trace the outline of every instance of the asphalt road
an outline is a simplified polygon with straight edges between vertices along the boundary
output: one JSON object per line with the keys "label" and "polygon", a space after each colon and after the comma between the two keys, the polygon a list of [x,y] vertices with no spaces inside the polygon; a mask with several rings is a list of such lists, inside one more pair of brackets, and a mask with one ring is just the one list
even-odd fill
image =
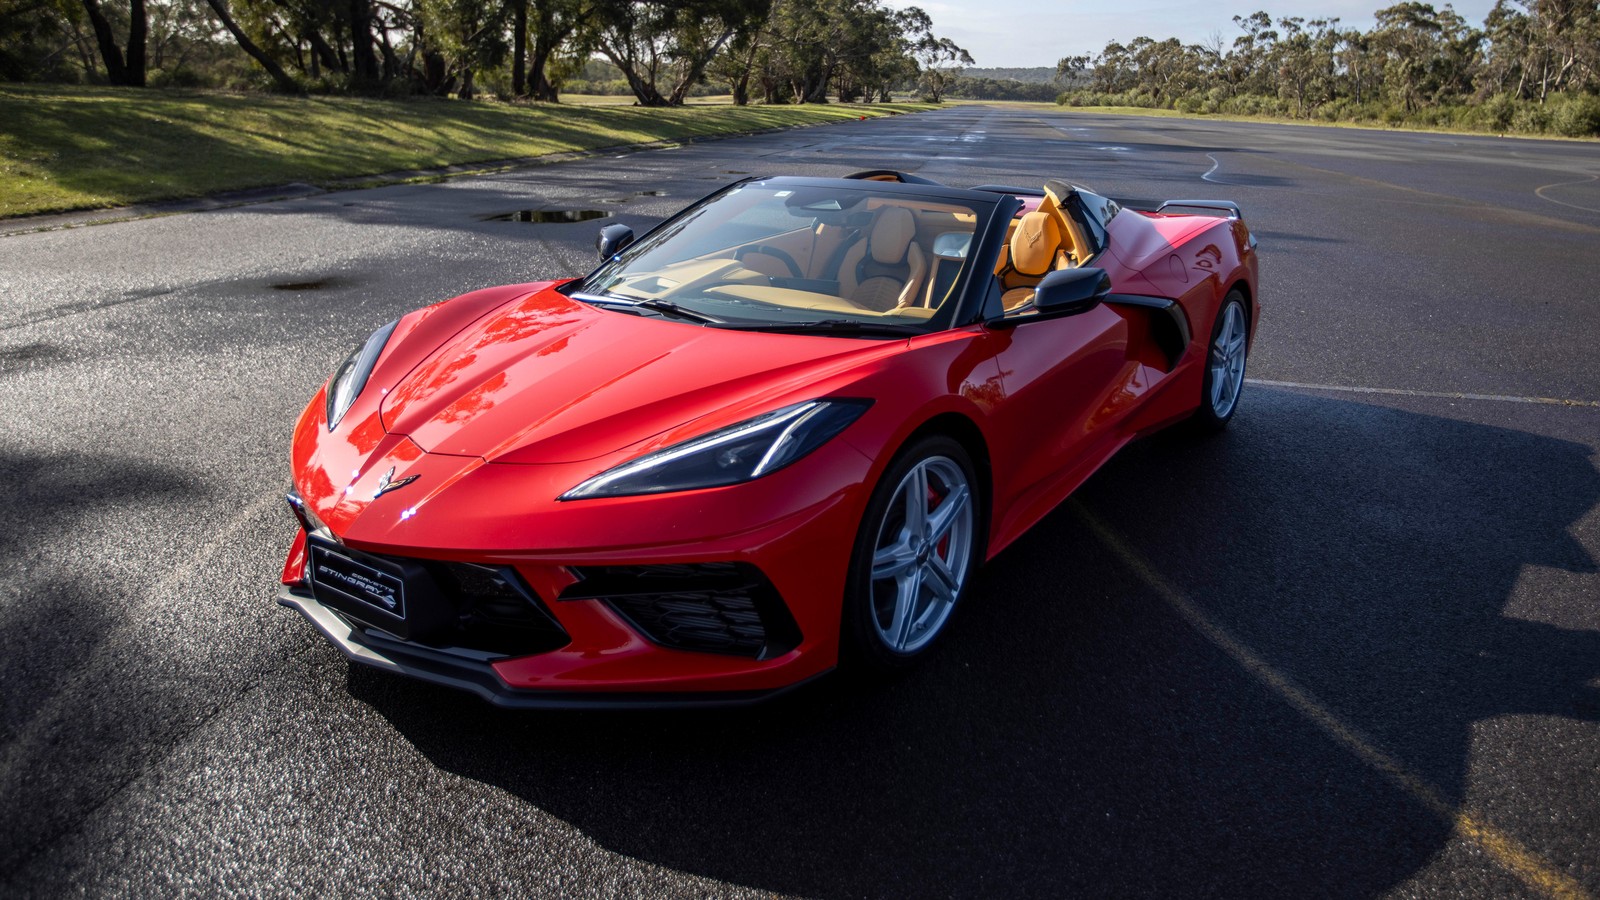
{"label": "asphalt road", "polygon": [[[967,107],[465,178],[0,239],[0,893],[9,896],[214,894],[620,896],[1567,896],[1600,895],[1600,175],[1597,145]],[[1206,442],[1164,435],[1134,445],[985,571],[937,657],[897,683],[864,688],[828,683],[756,710],[688,714],[510,714],[465,695],[351,668],[306,622],[271,599],[292,526],[281,499],[292,420],[353,342],[405,310],[478,286],[587,271],[596,224],[485,222],[484,216],[524,209],[597,208],[638,229],[742,173],[838,174],[892,166],[960,185],[1065,177],[1132,201],[1221,196],[1240,202],[1261,241],[1264,314],[1243,405],[1231,431]]]}

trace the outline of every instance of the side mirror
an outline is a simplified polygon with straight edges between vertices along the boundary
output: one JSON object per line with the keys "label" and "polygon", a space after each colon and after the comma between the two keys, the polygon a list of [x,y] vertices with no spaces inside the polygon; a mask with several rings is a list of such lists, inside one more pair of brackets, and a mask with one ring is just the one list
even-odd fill
{"label": "side mirror", "polygon": [[608,260],[620,252],[634,241],[634,232],[629,226],[617,223],[601,227],[596,242],[596,247],[602,261]]}
{"label": "side mirror", "polygon": [[1076,268],[1054,271],[1046,275],[1035,290],[1034,306],[1038,317],[1054,317],[1074,315],[1089,311],[1098,305],[1111,291],[1111,282],[1105,271],[1099,268]]}

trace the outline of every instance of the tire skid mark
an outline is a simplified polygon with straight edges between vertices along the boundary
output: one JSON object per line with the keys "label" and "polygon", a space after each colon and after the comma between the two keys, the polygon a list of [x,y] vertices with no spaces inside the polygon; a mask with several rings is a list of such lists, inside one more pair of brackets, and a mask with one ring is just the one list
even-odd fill
{"label": "tire skid mark", "polygon": [[1391,388],[1316,384],[1249,378],[1245,382],[1255,385],[1293,389],[1355,393],[1423,397],[1445,399],[1505,402],[1587,408],[1600,408],[1600,401],[1558,398],[1431,391]]}
{"label": "tire skid mark", "polygon": [[0,330],[12,330],[30,325],[135,302],[170,295],[176,290],[169,288],[136,292],[118,297],[68,303],[59,305],[31,313],[26,313],[11,321],[0,324]]}
{"label": "tire skid mark", "polygon": [[1400,760],[1383,750],[1356,728],[1340,719],[1330,708],[1225,629],[1163,577],[1136,549],[1078,500],[1069,503],[1075,514],[1105,545],[1191,627],[1338,744],[1371,767],[1518,878],[1538,894],[1562,900],[1581,900],[1592,897],[1583,886],[1543,857],[1473,813],[1458,807]]}
{"label": "tire skid mark", "polygon": [[1552,188],[1585,184],[1600,179],[1600,175],[1589,175],[1581,179],[1548,184],[1535,189],[1534,194],[1539,198],[1555,204],[1585,211],[1600,213],[1600,208],[1589,207],[1554,199],[1545,195],[1544,191]]}

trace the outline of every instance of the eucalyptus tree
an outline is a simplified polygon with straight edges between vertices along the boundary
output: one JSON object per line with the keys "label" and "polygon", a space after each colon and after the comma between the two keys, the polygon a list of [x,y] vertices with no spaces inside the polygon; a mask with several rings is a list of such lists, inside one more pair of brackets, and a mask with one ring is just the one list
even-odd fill
{"label": "eucalyptus tree", "polygon": [[621,71],[641,106],[681,105],[692,87],[701,82],[712,59],[739,31],[756,26],[767,13],[771,0],[590,0],[584,10],[584,27],[578,38],[579,47],[602,54]]}

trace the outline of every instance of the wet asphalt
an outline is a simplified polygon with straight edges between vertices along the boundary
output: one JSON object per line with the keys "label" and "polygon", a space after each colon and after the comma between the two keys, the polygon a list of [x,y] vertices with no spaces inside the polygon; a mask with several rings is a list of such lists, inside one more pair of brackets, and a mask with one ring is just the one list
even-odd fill
{"label": "wet asphalt", "polygon": [[[1078,114],[1050,109],[958,107],[937,112],[593,158],[439,183],[327,194],[236,208],[0,238],[0,892],[7,896],[327,895],[350,896],[1600,896],[1600,145],[1580,143]],[[894,167],[958,185],[1066,178],[1137,205],[1184,197],[1236,199],[1261,242],[1263,315],[1241,410],[1230,431],[1206,441],[1167,433],[1136,443],[983,571],[938,655],[904,678],[879,686],[826,682],[765,707],[722,713],[506,713],[463,694],[354,668],[272,596],[293,525],[281,500],[293,418],[353,343],[403,311],[479,286],[582,273],[592,265],[595,226],[618,220],[640,229],[744,173],[830,174]],[[499,213],[599,209],[610,218],[572,225],[488,220]]]}

